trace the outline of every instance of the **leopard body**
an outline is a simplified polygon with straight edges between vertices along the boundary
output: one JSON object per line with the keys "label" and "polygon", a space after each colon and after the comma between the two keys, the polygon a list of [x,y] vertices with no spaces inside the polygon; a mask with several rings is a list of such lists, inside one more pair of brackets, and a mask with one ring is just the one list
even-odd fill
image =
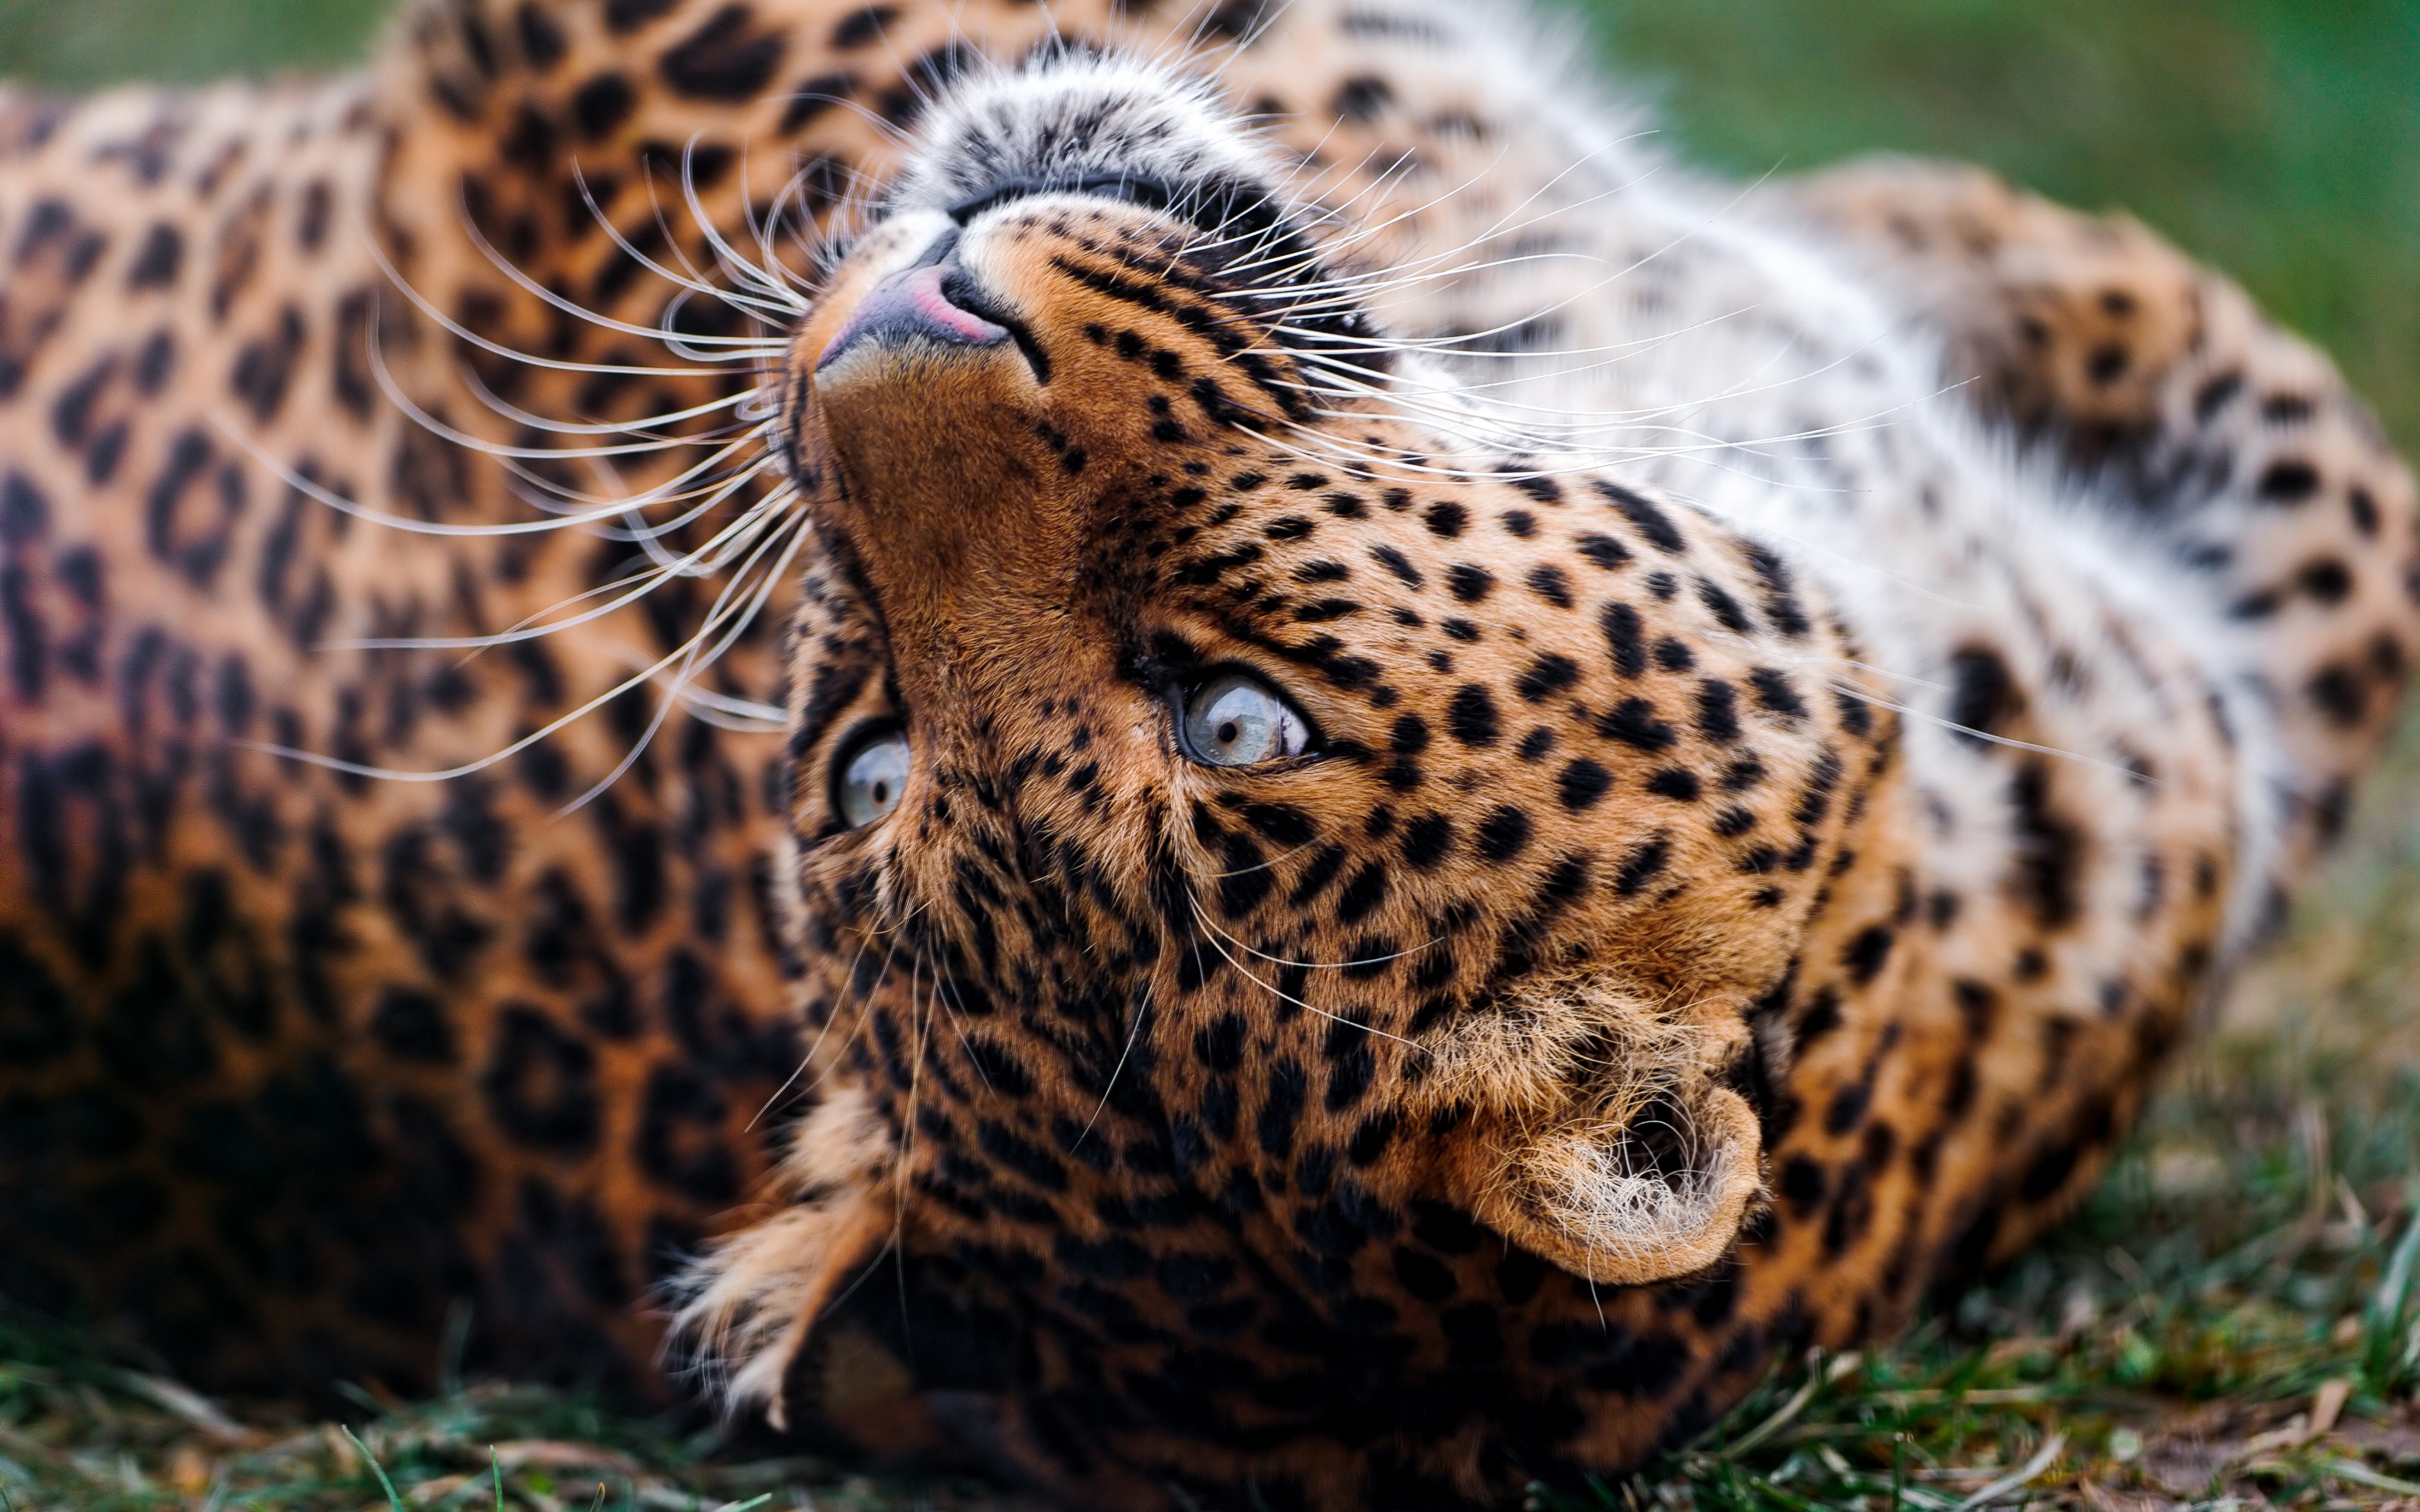
{"label": "leopard body", "polygon": [[[372,71],[336,84],[0,104],[0,612],[8,673],[0,755],[0,1290],[115,1322],[214,1390],[427,1383],[449,1313],[468,1319],[469,1365],[659,1394],[665,1287],[735,1388],[799,1434],[905,1451],[948,1437],[1092,1504],[1457,1505],[1629,1465],[1706,1426],[1778,1359],[1891,1333],[1930,1288],[2011,1255],[2074,1206],[2197,1005],[2334,828],[2395,710],[2420,613],[2412,481],[2326,361],[2137,225],[2072,215],[1961,171],[1884,162],[1743,193],[1667,162],[1512,11],[1399,0],[1245,8],[450,0],[412,9]],[[533,488],[627,500],[734,435],[747,490],[809,526],[710,691],[787,704],[784,734],[658,717],[657,664],[714,611],[690,578],[571,630],[481,651],[394,647],[539,620],[645,560],[626,533],[529,530]],[[1188,762],[1171,726],[1186,688],[1228,667],[1266,679],[1309,714],[1320,753],[1260,771]],[[1019,341],[972,351],[857,341],[849,320],[921,260],[971,281]],[[681,271],[717,266],[708,233],[799,265],[794,310],[679,294]],[[833,766],[880,729],[914,752],[901,807],[854,828],[837,815]],[[401,782],[479,762],[609,693],[602,710],[466,777]]]}

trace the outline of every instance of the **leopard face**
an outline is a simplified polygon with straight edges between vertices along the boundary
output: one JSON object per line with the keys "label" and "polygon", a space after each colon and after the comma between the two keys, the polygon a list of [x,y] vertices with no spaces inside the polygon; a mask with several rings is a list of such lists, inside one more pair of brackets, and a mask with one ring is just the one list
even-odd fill
{"label": "leopard face", "polygon": [[[1821,601],[1770,553],[1688,510],[1603,478],[1481,452],[1398,413],[1392,355],[1247,136],[1203,111],[1214,147],[1171,168],[1144,147],[1069,164],[992,130],[981,96],[939,127],[935,155],[988,166],[971,184],[923,168],[839,270],[793,349],[786,444],[819,541],[790,648],[793,784],[785,869],[825,1101],[801,1137],[819,1196],[854,1181],[860,1211],[799,1232],[819,1298],[893,1242],[1016,1338],[1071,1434],[1101,1387],[1173,1431],[1248,1438],[1334,1420],[1334,1391],[1390,1412],[1456,1379],[1469,1329],[1519,1330],[1550,1267],[1592,1285],[1625,1286],[1704,1272],[1730,1247],[1761,1186],[1758,1101],[1777,1069],[1754,1023],[1863,816],[1895,727],[1816,668],[1855,659]],[[1122,64],[1073,59],[1000,85],[1032,119],[1082,114],[1058,95],[1116,92]],[[1094,143],[1127,136],[1109,107]],[[1145,98],[1189,97],[1161,75]]]}

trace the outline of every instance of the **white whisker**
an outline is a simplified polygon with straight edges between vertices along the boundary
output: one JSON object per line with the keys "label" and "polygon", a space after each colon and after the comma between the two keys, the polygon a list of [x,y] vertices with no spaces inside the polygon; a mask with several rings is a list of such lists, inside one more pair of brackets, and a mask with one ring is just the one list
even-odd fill
{"label": "white whisker", "polygon": [[1317,1007],[1262,980],[1227,951],[1222,940],[1242,946],[1211,921],[1199,898],[1190,897],[1194,921],[1207,930],[1214,949],[1237,972],[1279,999],[1335,1024],[1350,1026],[1373,1036],[1402,1044],[1419,1053],[1427,1054],[1429,1049],[1418,1042]]}

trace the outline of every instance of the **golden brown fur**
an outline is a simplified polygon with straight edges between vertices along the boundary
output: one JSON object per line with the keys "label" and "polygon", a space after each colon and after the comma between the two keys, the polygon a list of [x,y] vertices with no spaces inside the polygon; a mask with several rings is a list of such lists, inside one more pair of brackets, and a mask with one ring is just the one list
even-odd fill
{"label": "golden brown fur", "polygon": [[[699,376],[652,340],[674,286],[631,254],[713,266],[680,184],[729,239],[796,180],[819,225],[856,179],[891,175],[948,80],[1044,37],[1033,6],[454,0],[417,8],[370,75],[318,87],[0,100],[0,1290],[132,1330],[204,1385],[261,1393],[427,1381],[449,1310],[469,1309],[473,1365],[665,1395],[657,1284],[711,1248],[691,1320],[794,1432],[900,1450],[958,1438],[1091,1505],[1449,1506],[1626,1466],[1708,1422],[1779,1357],[1897,1328],[1930,1285],[2013,1253],[2073,1206],[2222,964],[2231,890],[2285,882],[2329,832],[2396,706],[2420,614],[2412,484],[2324,361],[2138,226],[2086,221],[1971,177],[1886,163],[1786,187],[1753,209],[1888,285],[1978,410],[2185,547],[2256,656],[2298,807],[2273,860],[2246,833],[2242,736],[2201,652],[2148,606],[1983,591],[1949,687],[1918,695],[1873,669],[1855,604],[1765,535],[1608,466],[1539,468],[1422,423],[1306,353],[1214,233],[1116,197],[1046,195],[969,221],[985,280],[1041,352],[823,354],[868,291],[931,244],[941,220],[876,216],[781,343],[768,431],[814,536],[713,689],[787,702],[787,738],[674,718],[625,776],[564,817],[649,731],[645,686],[497,767],[444,783],[372,780],[360,767],[440,772],[510,747],[681,645],[707,610],[686,580],[576,632],[481,652],[343,648],[350,640],[493,635],[622,576],[637,550],[587,533],[409,535],[328,503],[449,529],[531,520],[530,480],[406,413],[533,454],[594,444],[514,417],[628,424],[754,387],[759,375]],[[1307,0],[1256,33],[1239,10],[1054,6],[1060,29],[1195,57],[1299,166],[1282,195],[1328,275],[1518,240],[1517,206],[1586,198],[1449,47]],[[1286,689],[1325,737],[1315,760],[1230,772],[1181,760],[1170,703],[1204,671],[1239,665]],[[905,807],[854,831],[835,817],[830,766],[864,731],[898,724],[917,755]],[[1382,316],[1411,338],[1494,328],[1524,291],[1449,277]],[[697,454],[513,459],[564,488],[636,493]],[[734,335],[742,317],[693,301],[684,330]]]}

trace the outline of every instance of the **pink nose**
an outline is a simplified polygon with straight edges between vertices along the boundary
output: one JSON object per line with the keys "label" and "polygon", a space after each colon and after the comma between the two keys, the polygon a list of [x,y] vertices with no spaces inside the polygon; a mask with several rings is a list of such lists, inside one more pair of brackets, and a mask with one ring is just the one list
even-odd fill
{"label": "pink nose", "polygon": [[829,365],[863,340],[894,346],[915,338],[940,345],[988,347],[1009,340],[1009,331],[953,304],[942,291],[943,281],[954,270],[944,263],[911,270],[884,281],[868,294],[818,360],[818,369]]}

